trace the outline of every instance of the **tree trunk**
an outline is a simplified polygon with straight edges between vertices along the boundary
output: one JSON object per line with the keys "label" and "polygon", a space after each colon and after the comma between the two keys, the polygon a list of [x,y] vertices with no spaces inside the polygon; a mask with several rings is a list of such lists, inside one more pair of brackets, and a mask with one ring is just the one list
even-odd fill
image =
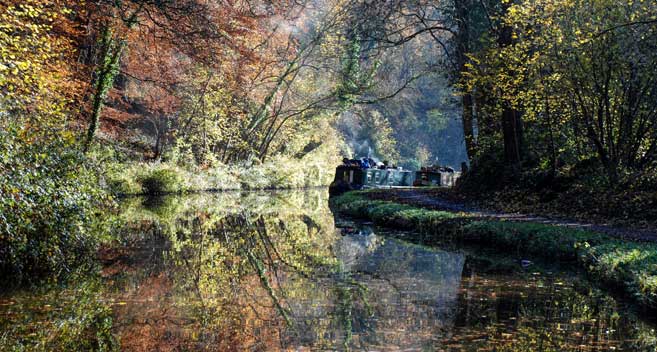
{"label": "tree trunk", "polygon": [[506,163],[512,165],[519,165],[523,158],[522,122],[520,113],[506,104],[502,113],[502,121],[504,145],[504,158]]}
{"label": "tree trunk", "polygon": [[[457,51],[456,55],[457,59],[458,72],[456,72],[456,79],[461,80],[467,70],[468,59],[467,54],[470,48],[470,34],[469,23],[470,25],[469,13],[472,4],[470,0],[460,0],[455,2],[455,7],[457,26]],[[466,148],[468,158],[472,161],[476,154],[476,143],[474,135],[473,102],[473,97],[470,91],[464,91],[462,101],[462,120],[464,137]]]}
{"label": "tree trunk", "polygon": [[470,93],[463,94],[463,107],[462,120],[464,137],[467,154],[468,157],[471,161],[475,156],[477,151],[475,138],[474,133],[474,129],[473,98]]}
{"label": "tree trunk", "polygon": [[113,36],[112,31],[108,26],[103,30],[102,47],[103,45],[100,69],[94,87],[94,93],[92,110],[83,151],[87,151],[92,141],[99,126],[101,113],[107,96],[108,91],[112,88],[115,78],[117,75],[121,56],[126,45],[126,41],[117,41]]}
{"label": "tree trunk", "polygon": [[[519,166],[523,158],[524,150],[523,146],[521,113],[508,102],[503,102],[502,121],[502,128],[504,144],[504,155],[506,163],[513,166]],[[514,44],[513,35],[513,29],[507,25],[503,25],[499,31],[498,38],[498,44],[502,47],[510,46]],[[505,3],[504,14],[512,3]],[[509,73],[512,77],[515,74],[511,68]]]}

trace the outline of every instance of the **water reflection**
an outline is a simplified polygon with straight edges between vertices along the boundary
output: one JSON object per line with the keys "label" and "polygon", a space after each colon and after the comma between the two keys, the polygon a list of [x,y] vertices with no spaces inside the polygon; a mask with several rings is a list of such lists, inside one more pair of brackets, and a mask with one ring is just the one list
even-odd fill
{"label": "water reflection", "polygon": [[198,195],[150,200],[130,199],[123,203],[115,228],[116,243],[101,250],[102,266],[99,277],[81,278],[66,287],[7,293],[0,300],[0,350],[95,350],[119,348],[129,351],[156,351],[200,350],[222,351],[329,350],[551,351],[655,350],[655,328],[635,317],[625,306],[574,275],[550,272],[533,266],[529,272],[518,265],[491,272],[489,263],[498,259],[459,250],[432,249],[378,234],[378,230],[340,219],[336,226],[323,191]]}

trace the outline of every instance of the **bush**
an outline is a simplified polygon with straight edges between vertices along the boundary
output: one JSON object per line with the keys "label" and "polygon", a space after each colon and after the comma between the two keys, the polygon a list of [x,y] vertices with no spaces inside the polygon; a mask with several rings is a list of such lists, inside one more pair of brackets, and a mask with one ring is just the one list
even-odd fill
{"label": "bush", "polygon": [[472,193],[477,194],[481,192],[486,192],[503,188],[511,181],[508,176],[507,167],[501,160],[501,151],[490,151],[492,152],[483,153],[474,161],[467,173],[458,179],[456,186],[459,191],[466,193]]}
{"label": "bush", "polygon": [[117,175],[116,177],[112,178],[107,181],[107,186],[110,191],[116,195],[136,195],[144,193],[142,186],[135,178],[128,177],[127,175]]}
{"label": "bush", "polygon": [[98,241],[99,217],[96,216],[98,207],[105,198],[92,169],[81,152],[75,148],[74,139],[63,133],[34,131],[9,124],[0,129],[0,274],[5,278],[17,278],[17,282],[48,276],[58,276],[70,272],[73,268],[90,262]]}
{"label": "bush", "polygon": [[141,185],[142,190],[144,194],[153,195],[163,194],[176,192],[184,189],[183,184],[183,176],[176,170],[172,169],[155,167],[150,170],[150,172],[137,178],[137,182]]}

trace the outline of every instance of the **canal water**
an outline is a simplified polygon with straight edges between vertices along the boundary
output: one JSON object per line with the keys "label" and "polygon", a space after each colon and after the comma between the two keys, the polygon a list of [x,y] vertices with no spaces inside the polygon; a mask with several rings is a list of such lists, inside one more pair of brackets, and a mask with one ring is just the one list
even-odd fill
{"label": "canal water", "polygon": [[283,192],[200,194],[152,199],[133,198],[122,201],[120,214],[111,219],[113,243],[100,249],[97,274],[80,275],[63,284],[6,292],[0,296],[0,350],[252,351],[655,351],[657,335],[651,319],[636,313],[633,307],[599,289],[585,278],[554,263],[540,263],[533,258],[506,257],[482,248],[463,248],[447,243],[438,248],[422,246],[419,234],[389,231],[332,214],[325,190]]}

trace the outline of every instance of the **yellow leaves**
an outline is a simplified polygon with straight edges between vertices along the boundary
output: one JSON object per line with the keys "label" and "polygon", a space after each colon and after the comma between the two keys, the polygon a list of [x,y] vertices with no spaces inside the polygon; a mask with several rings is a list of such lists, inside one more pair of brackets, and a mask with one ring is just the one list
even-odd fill
{"label": "yellow leaves", "polygon": [[48,114],[52,114],[58,111],[51,109],[55,100],[65,93],[64,85],[66,77],[58,72],[65,72],[67,66],[62,60],[63,54],[72,50],[67,42],[51,34],[53,20],[57,12],[48,1],[26,0],[17,5],[8,6],[0,17],[0,90],[5,90],[5,103],[17,109],[22,109],[28,106],[35,112],[42,111]]}

